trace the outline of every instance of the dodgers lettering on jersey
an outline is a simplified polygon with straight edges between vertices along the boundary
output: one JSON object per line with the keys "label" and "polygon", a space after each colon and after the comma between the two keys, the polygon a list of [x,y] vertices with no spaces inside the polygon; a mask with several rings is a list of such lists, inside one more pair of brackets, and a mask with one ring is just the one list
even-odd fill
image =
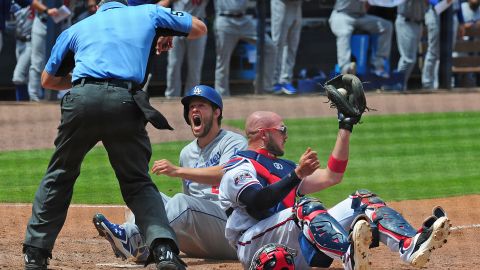
{"label": "dodgers lettering on jersey", "polygon": [[[237,151],[243,150],[248,146],[245,138],[239,134],[229,131],[221,130],[220,134],[209,144],[201,149],[198,145],[197,140],[195,140],[183,148],[180,154],[180,167],[201,168],[222,165],[228,162]],[[218,186],[214,186],[198,183],[187,179],[183,179],[183,192],[188,195],[213,201],[218,201]]]}

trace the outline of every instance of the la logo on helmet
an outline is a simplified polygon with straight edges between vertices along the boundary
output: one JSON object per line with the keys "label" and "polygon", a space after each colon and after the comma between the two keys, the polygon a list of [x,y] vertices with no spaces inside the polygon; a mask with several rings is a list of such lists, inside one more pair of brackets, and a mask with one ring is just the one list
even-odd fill
{"label": "la logo on helmet", "polygon": [[195,88],[193,92],[194,95],[201,95],[202,91],[199,87],[195,87]]}

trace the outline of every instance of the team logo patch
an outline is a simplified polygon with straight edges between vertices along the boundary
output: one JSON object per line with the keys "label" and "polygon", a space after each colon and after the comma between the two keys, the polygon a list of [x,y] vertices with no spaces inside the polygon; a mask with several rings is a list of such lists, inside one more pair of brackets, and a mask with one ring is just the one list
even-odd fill
{"label": "team logo patch", "polygon": [[254,178],[253,177],[249,172],[238,172],[234,177],[234,181],[235,185],[237,185],[241,182],[245,182],[250,180]]}
{"label": "team logo patch", "polygon": [[202,91],[199,87],[195,87],[195,88],[193,92],[194,95],[201,95]]}
{"label": "team logo patch", "polygon": [[283,165],[279,163],[275,163],[277,162],[273,163],[274,167],[278,170],[283,170]]}

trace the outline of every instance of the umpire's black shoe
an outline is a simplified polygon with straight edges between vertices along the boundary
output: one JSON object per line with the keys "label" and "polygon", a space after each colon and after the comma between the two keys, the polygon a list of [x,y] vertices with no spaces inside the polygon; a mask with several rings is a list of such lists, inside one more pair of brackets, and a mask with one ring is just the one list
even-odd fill
{"label": "umpire's black shoe", "polygon": [[166,244],[159,244],[153,248],[154,259],[156,264],[156,270],[185,270],[187,265],[179,258],[177,254],[172,251],[170,245]]}
{"label": "umpire's black shoe", "polygon": [[24,257],[25,265],[25,270],[47,270],[47,267],[49,263],[49,258],[51,258],[51,254],[49,251],[42,249],[30,246],[25,245],[23,248]]}

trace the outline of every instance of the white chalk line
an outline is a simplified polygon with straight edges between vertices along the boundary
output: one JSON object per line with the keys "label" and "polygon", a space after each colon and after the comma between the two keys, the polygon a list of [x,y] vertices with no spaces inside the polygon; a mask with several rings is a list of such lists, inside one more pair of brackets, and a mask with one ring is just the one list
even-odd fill
{"label": "white chalk line", "polygon": [[451,231],[461,230],[465,229],[480,228],[480,224],[472,224],[470,225],[465,225],[455,226],[450,228]]}
{"label": "white chalk line", "polygon": [[116,268],[143,268],[146,267],[142,264],[127,264],[109,263],[97,263],[96,266],[106,266]]}

